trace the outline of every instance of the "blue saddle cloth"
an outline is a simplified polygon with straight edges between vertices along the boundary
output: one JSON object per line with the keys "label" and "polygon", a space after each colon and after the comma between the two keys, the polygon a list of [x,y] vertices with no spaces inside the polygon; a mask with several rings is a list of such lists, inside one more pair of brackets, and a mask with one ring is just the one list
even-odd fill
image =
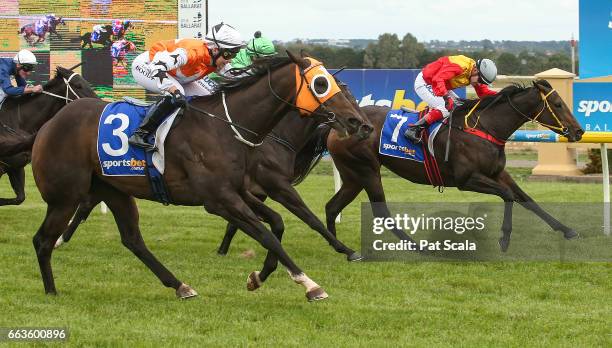
{"label": "blue saddle cloth", "polygon": [[[384,125],[381,130],[379,149],[379,153],[383,155],[412,160],[420,162],[424,162],[423,144],[415,144],[407,139],[404,134],[410,124],[416,123],[420,115],[417,113],[411,113],[401,110],[390,110],[386,117]],[[441,125],[441,122],[436,122],[429,126],[428,131],[430,135],[433,130]]]}
{"label": "blue saddle cloth", "polygon": [[[162,175],[154,165],[152,160],[153,152],[147,152],[143,149],[131,146],[128,141],[129,137],[133,134],[147,114],[148,110],[151,106],[136,105],[128,102],[115,102],[107,105],[103,111],[99,123],[97,147],[102,173],[106,176],[147,176],[153,193],[156,200],[166,205],[171,204],[171,199]],[[155,135],[153,134],[147,137],[146,141],[151,144],[155,144]]]}
{"label": "blue saddle cloth", "polygon": [[103,175],[108,176],[146,176],[146,154],[144,149],[133,147],[128,143],[128,139],[138,127],[146,115],[148,107],[137,106],[126,102],[114,102],[106,106],[100,118],[99,124],[97,148]]}

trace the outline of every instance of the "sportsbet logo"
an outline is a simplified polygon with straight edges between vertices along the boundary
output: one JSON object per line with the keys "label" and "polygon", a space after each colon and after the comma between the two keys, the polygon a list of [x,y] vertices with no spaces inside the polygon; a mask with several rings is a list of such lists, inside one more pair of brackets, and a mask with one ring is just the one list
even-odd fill
{"label": "sportsbet logo", "polygon": [[146,164],[146,160],[137,160],[133,158],[129,160],[126,160],[103,161],[102,164],[105,169],[117,168],[119,167],[130,168],[130,170],[139,171],[144,170]]}
{"label": "sportsbet logo", "polygon": [[579,106],[577,112],[584,113],[586,118],[595,112],[612,112],[612,105],[610,101],[606,100],[601,101],[593,100],[579,100]]}
{"label": "sportsbet logo", "polygon": [[421,101],[417,106],[414,100],[404,98],[405,94],[405,90],[396,90],[395,92],[393,101],[389,100],[383,99],[376,100],[372,99],[372,94],[365,95],[359,102],[359,106],[362,107],[372,105],[390,107],[393,109],[398,109],[402,107],[402,106],[419,111],[423,110],[427,106],[426,102]]}

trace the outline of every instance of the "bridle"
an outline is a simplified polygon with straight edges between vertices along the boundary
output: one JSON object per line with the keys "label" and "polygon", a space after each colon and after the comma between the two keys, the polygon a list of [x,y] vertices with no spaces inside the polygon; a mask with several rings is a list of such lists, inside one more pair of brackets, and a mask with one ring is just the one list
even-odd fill
{"label": "bridle", "polygon": [[[557,90],[553,89],[545,95],[542,91],[539,91],[543,104],[541,109],[535,116],[531,117],[525,114],[516,107],[512,102],[508,95],[508,102],[511,107],[520,115],[524,118],[552,130],[556,130],[560,131],[564,135],[570,134],[568,128],[564,126],[550,105],[548,98],[552,94]],[[536,120],[541,116],[545,109],[548,109],[550,113],[554,119],[558,125],[553,125],[544,123]]]}
{"label": "bridle", "polygon": [[[75,72],[73,72],[67,80],[65,77],[62,77],[65,83],[66,87],[66,92],[65,96],[63,96],[46,91],[43,90],[42,93],[56,98],[65,100],[67,104],[72,101],[76,99],[80,99],[80,97],[74,90],[70,84],[70,82],[74,76],[79,75]],[[75,97],[75,99],[73,99],[69,98],[69,93],[71,92]]]}
{"label": "bridle", "polygon": [[[319,107],[312,111],[299,106],[295,102],[291,102],[286,100],[276,93],[271,82],[271,69],[268,65],[268,86],[272,94],[276,99],[297,110],[304,111],[312,115],[318,115],[328,120],[320,123],[328,125],[336,122],[347,128],[336,116],[334,112],[328,110],[326,106],[322,103],[320,101],[310,87],[310,83],[305,74],[311,69],[322,65],[322,63],[318,63],[316,64],[312,64],[305,69],[299,69],[301,80],[294,100],[296,100],[304,87],[304,82],[306,82],[307,89],[318,103]],[[324,111],[315,111],[320,109]]]}
{"label": "bridle", "polygon": [[[541,97],[542,107],[534,116],[527,115],[523,112],[512,102],[511,97],[507,95],[508,104],[522,117],[527,120],[533,122],[550,129],[560,131],[562,135],[566,135],[569,133],[568,128],[564,126],[550,105],[548,98],[557,90],[553,89],[545,95],[542,91],[538,91]],[[479,124],[480,117],[487,108],[494,104],[497,100],[490,104],[483,110],[479,113],[476,122],[473,126],[468,126],[468,120],[482,101],[480,99],[466,115],[464,122],[466,128],[476,129]],[[558,125],[548,124],[538,121],[538,119],[547,108]],[[485,131],[489,131],[485,129]]]}

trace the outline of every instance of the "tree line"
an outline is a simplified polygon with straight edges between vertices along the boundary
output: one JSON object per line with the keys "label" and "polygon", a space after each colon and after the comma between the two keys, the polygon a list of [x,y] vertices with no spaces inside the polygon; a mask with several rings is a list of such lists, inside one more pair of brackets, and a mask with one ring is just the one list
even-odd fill
{"label": "tree line", "polygon": [[413,36],[409,33],[400,39],[397,34],[386,33],[379,36],[377,41],[369,43],[365,49],[346,47],[339,47],[324,45],[311,45],[298,41],[280,45],[279,50],[289,49],[295,52],[303,50],[325,62],[327,67],[334,68],[346,67],[351,68],[385,68],[389,69],[402,68],[420,68],[442,56],[461,54],[477,59],[482,58],[489,58],[496,62],[499,74],[510,75],[532,75],[548,69],[555,68],[571,71],[571,58],[567,50],[549,53],[526,48],[515,53],[498,49],[491,45],[484,45],[481,49],[472,51],[452,49],[432,50],[428,49]]}

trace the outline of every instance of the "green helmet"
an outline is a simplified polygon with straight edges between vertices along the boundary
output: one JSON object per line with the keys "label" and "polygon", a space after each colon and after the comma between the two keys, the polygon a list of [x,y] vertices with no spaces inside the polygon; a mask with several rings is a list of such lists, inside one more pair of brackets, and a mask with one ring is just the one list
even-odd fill
{"label": "green helmet", "polygon": [[249,56],[254,57],[272,56],[277,54],[275,47],[272,41],[268,39],[261,36],[261,32],[257,31],[254,35],[254,38],[249,41],[246,47],[247,52]]}

